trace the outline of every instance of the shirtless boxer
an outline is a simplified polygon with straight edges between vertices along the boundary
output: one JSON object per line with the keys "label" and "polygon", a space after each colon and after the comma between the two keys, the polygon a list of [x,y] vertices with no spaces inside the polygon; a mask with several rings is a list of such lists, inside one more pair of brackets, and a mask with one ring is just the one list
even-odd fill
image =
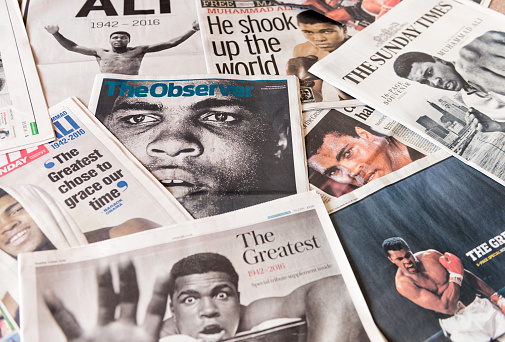
{"label": "shirtless boxer", "polygon": [[[505,299],[488,286],[483,280],[464,268],[460,259],[456,256],[447,252],[443,254],[433,249],[413,253],[407,243],[401,237],[394,237],[384,240],[382,246],[390,261],[399,267],[395,277],[396,290],[403,296],[421,307],[443,314],[453,316],[439,320],[444,333],[449,334],[452,341],[488,341],[505,334]],[[477,296],[473,302],[465,307],[460,301],[462,285],[469,285],[474,294],[489,298],[489,301]]]}
{"label": "shirtless boxer", "polygon": [[113,32],[110,36],[111,49],[95,48],[84,47],[79,45],[60,34],[58,25],[49,25],[44,28],[65,48],[70,51],[90,56],[94,56],[98,62],[101,73],[110,73],[134,75],[138,75],[142,60],[146,53],[157,52],[175,47],[189,38],[200,29],[196,20],[189,31],[180,36],[163,43],[148,45],[141,45],[134,47],[127,46],[130,42],[130,34],[126,32],[122,31]]}

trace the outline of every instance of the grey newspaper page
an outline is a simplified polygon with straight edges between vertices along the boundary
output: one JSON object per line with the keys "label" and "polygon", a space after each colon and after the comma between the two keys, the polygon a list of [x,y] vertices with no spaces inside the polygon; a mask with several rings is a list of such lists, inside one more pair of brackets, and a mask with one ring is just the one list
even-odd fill
{"label": "grey newspaper page", "polygon": [[296,75],[300,80],[300,98],[305,107],[310,108],[321,102],[338,101],[340,106],[361,104],[357,100],[309,73],[308,69],[316,62],[346,43],[357,31],[307,8],[292,6],[274,6],[268,1],[217,1],[196,0],[200,23],[208,72],[229,75]]}
{"label": "grey newspaper page", "polygon": [[358,107],[330,108],[304,112],[303,126],[305,130],[305,138],[309,180],[311,189],[321,195],[329,213],[339,210],[393,183],[405,178],[437,163],[450,155],[441,150],[434,144],[395,121],[369,107],[359,106]]}
{"label": "grey newspaper page", "polygon": [[[505,33],[500,31],[505,22],[503,15],[468,1],[441,0],[417,1],[405,0],[367,30],[359,33],[354,39],[333,54],[313,66],[311,71],[348,92],[364,102],[438,144],[456,156],[504,185],[505,178],[505,162],[503,146],[505,139],[505,70],[503,62]],[[339,68],[334,66],[338,60]]]}
{"label": "grey newspaper page", "polygon": [[75,99],[70,98],[50,109],[58,139],[52,143],[0,156],[0,213],[3,223],[0,230],[0,300],[5,304],[12,316],[18,319],[19,288],[17,273],[17,257],[22,253],[72,247],[113,238],[132,233],[188,221],[192,218],[169,192],[165,190],[147,170]]}
{"label": "grey newspaper page", "polygon": [[37,72],[17,1],[13,0],[1,0],[0,5],[0,33],[2,37],[0,44],[0,154],[36,146],[54,140],[54,133],[39,78]]}
{"label": "grey newspaper page", "polygon": [[195,5],[192,1],[180,0],[137,0],[133,1],[115,0],[99,1],[77,0],[56,1],[34,0],[23,0],[23,8],[26,27],[46,96],[47,102],[51,106],[69,97],[76,96],[86,104],[89,99],[95,75],[99,73],[113,73],[135,75],[165,74],[173,75],[205,72],[205,64]]}
{"label": "grey newspaper page", "polygon": [[[313,193],[303,193],[235,212],[195,221],[165,230],[164,228],[74,249],[21,255],[22,309],[22,336],[29,341],[65,341],[69,338],[86,337],[88,341],[100,341],[110,333],[133,337],[134,341],[214,341],[305,341],[308,337],[322,341],[368,341],[366,332],[372,341],[384,341],[372,319],[350,269],[333,227],[319,196]],[[75,324],[64,319],[68,313],[74,313]]]}
{"label": "grey newspaper page", "polygon": [[96,116],[154,175],[181,203],[196,218],[219,214],[308,190],[308,184],[298,96],[298,81],[295,76],[250,76],[244,79],[240,76],[207,74],[173,77],[149,77],[103,74],[97,76],[89,108]]}

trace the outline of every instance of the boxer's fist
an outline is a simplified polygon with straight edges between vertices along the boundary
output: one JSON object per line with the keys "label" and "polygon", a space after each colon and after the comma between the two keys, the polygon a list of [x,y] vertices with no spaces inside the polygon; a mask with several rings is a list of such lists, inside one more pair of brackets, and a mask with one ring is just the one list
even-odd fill
{"label": "boxer's fist", "polygon": [[308,72],[309,68],[318,61],[318,57],[311,55],[307,56],[301,57],[295,57],[288,60],[286,68],[286,74],[291,75],[295,75],[299,78],[301,86],[310,87],[314,87],[314,81],[318,79],[317,77]]}
{"label": "boxer's fist", "polygon": [[505,298],[498,294],[499,293],[494,293],[490,298],[491,302],[492,302],[499,307],[504,314],[505,314]]}
{"label": "boxer's fist", "polygon": [[445,268],[446,268],[449,273],[449,281],[461,285],[462,281],[463,281],[464,269],[463,265],[460,259],[456,256],[450,253],[446,252],[439,259],[440,264]]}

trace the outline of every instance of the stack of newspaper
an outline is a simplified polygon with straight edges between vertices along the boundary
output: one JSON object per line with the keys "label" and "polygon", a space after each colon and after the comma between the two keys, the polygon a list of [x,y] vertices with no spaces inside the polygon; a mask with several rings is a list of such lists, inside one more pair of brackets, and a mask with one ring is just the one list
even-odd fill
{"label": "stack of newspaper", "polygon": [[505,180],[504,33],[500,31],[504,16],[470,0],[306,0],[302,1],[118,0],[85,1],[1,0],[5,41],[0,46],[0,154],[0,341],[204,341],[492,341],[505,338],[505,261],[505,218],[502,208]]}

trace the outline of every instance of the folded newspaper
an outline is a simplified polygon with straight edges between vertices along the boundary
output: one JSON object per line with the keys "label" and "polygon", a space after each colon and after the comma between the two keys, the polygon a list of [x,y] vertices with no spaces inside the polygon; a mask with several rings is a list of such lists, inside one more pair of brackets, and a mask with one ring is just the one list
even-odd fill
{"label": "folded newspaper", "polygon": [[133,1],[119,0],[96,1],[78,0],[55,1],[35,0],[24,0],[22,6],[27,30],[48,103],[52,106],[68,97],[75,96],[82,101],[88,101],[95,75],[99,73],[139,74],[143,75],[158,74],[170,75],[206,72],[201,37],[198,31],[197,15],[194,2],[185,0],[137,0]]}
{"label": "folded newspaper", "polygon": [[89,108],[96,116],[173,194],[192,215],[198,218],[222,213],[308,190],[308,185],[298,97],[298,82],[295,76],[260,76],[243,78],[239,76],[199,75],[168,77],[150,77],[103,74],[97,75]]}
{"label": "folded newspaper", "polygon": [[320,14],[302,7],[286,6],[275,6],[267,1],[214,1],[196,0],[208,72],[230,75],[296,75],[300,80],[300,100],[308,108],[312,108],[320,101],[341,101],[340,105],[355,105],[360,103],[343,92],[309,73],[308,69],[317,61],[323,58],[349,40],[355,31]]}
{"label": "folded newspaper", "polygon": [[[226,214],[195,221],[165,230],[164,228],[74,249],[25,254],[20,257],[20,271],[22,294],[22,337],[28,341],[59,341],[86,336],[88,341],[99,341],[109,334],[129,336],[125,340],[146,341],[168,341],[305,341],[307,335],[322,341],[367,341],[366,332],[372,341],[384,341],[372,320],[342,249],[336,248],[338,239],[320,198],[315,193],[304,193]],[[73,322],[66,319],[71,312],[75,318]],[[120,279],[119,288],[113,284]],[[342,278],[341,271],[349,276]],[[121,313],[115,314],[118,305]]]}
{"label": "folded newspaper", "polygon": [[376,323],[389,341],[394,342],[501,341],[505,336],[505,301],[502,297],[505,293],[505,216],[503,212],[505,193],[502,186],[471,167],[454,158],[450,158],[375,193],[366,198],[331,215],[340,240],[344,247]]}
{"label": "folded newspaper", "polygon": [[2,37],[0,41],[0,154],[36,146],[54,140],[54,133],[35,65],[17,1],[13,0],[0,0],[0,33]]}
{"label": "folded newspaper", "polygon": [[505,23],[503,15],[469,1],[439,0],[420,1],[404,0],[379,21],[357,35],[340,49],[313,66],[311,71],[371,106],[431,140],[499,182],[505,185],[505,162],[503,146],[505,141],[505,69],[503,64],[505,32],[498,31]]}
{"label": "folded newspaper", "polygon": [[187,221],[192,219],[170,193],[164,189],[140,163],[75,99],[69,99],[50,109],[58,140],[35,148],[0,156],[0,216],[4,223],[0,229],[0,298],[9,308],[12,315],[16,317],[16,306],[19,301],[16,258],[20,253],[59,248],[66,248],[108,239],[140,231]]}
{"label": "folded newspaper", "polygon": [[310,187],[321,195],[329,213],[339,210],[393,183],[420,171],[450,156],[432,143],[393,120],[369,107],[360,106],[310,111],[304,112],[304,125]]}

